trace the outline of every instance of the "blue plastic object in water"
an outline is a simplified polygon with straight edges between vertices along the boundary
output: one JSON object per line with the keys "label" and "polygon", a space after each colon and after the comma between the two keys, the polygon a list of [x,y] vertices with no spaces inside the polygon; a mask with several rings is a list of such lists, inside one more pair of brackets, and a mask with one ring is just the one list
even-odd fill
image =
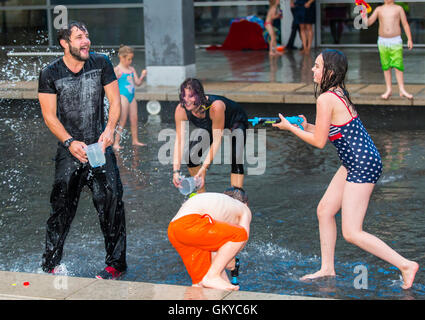
{"label": "blue plastic object in water", "polygon": [[[249,122],[254,126],[261,123],[262,124],[267,124],[278,123],[281,121],[279,117],[255,117],[252,119],[248,119]],[[301,117],[297,116],[292,116],[290,117],[284,117],[292,124],[297,124],[300,129],[304,130],[304,129],[301,124],[304,120]]]}
{"label": "blue plastic object in water", "polygon": [[234,285],[238,285],[239,283],[237,278],[239,274],[239,270],[240,262],[238,258],[235,258],[235,267],[231,272],[231,276],[232,278],[231,283]]}

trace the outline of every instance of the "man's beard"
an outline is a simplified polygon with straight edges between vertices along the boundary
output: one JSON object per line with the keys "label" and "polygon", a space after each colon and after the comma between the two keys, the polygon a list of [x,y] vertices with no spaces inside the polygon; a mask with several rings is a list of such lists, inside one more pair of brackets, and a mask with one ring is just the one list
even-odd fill
{"label": "man's beard", "polygon": [[[72,46],[73,45],[69,44],[69,49],[70,53],[73,57],[79,61],[85,61],[89,59],[89,55],[86,57],[82,57],[80,53],[80,49]],[[88,52],[89,50],[91,48],[88,48]]]}

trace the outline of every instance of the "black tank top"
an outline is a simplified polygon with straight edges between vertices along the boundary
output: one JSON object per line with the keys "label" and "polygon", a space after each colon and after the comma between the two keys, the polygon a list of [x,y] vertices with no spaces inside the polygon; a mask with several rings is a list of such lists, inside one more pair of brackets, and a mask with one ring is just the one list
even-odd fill
{"label": "black tank top", "polygon": [[232,129],[236,123],[243,123],[248,128],[248,118],[246,113],[244,109],[237,103],[225,97],[216,95],[205,95],[209,97],[208,98],[208,104],[206,107],[205,118],[199,118],[193,115],[192,112],[185,109],[188,120],[192,123],[198,128],[202,128],[210,132],[212,131],[212,121],[209,114],[210,108],[214,101],[220,100],[224,103],[226,107],[225,112],[225,124],[223,128]]}

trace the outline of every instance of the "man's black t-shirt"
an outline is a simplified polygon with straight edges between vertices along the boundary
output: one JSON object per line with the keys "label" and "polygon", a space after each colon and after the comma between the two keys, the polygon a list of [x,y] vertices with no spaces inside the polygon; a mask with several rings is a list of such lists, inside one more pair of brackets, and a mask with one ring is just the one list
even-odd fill
{"label": "man's black t-shirt", "polygon": [[105,127],[104,100],[105,93],[103,87],[116,79],[112,64],[106,55],[91,53],[89,59],[85,61],[84,65],[81,71],[77,73],[73,73],[65,64],[62,57],[55,60],[40,72],[38,92],[41,93],[57,94],[57,115],[59,120],[63,125],[69,134],[76,140],[89,144],[97,142]]}

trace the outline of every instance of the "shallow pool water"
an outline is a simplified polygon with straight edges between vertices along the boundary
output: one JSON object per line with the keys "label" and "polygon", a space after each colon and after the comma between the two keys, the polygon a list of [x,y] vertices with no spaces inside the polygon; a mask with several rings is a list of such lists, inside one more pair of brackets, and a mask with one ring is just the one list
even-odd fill
{"label": "shallow pool water", "polygon": [[[245,188],[248,193],[253,216],[250,240],[241,255],[240,282],[241,290],[345,299],[425,299],[425,277],[423,273],[425,238],[424,196],[425,150],[424,109],[405,107],[365,107],[358,107],[359,114],[380,151],[384,165],[384,172],[373,193],[363,228],[380,238],[407,258],[417,261],[421,266],[412,289],[407,291],[401,289],[400,272],[389,264],[346,242],[342,237],[340,228],[341,216],[337,215],[338,235],[335,257],[337,278],[302,283],[299,278],[320,268],[320,248],[316,206],[340,163],[334,148],[330,143],[322,150],[311,147],[287,133],[268,128],[266,134],[266,169],[263,175],[246,175]],[[37,101],[2,100],[0,111],[0,152],[1,156],[0,179],[0,269],[5,271],[40,272],[40,264],[44,246],[45,224],[50,212],[49,199],[53,178],[56,140],[44,124]],[[129,268],[122,280],[185,285],[190,285],[190,279],[178,255],[167,239],[167,225],[185,199],[171,183],[171,165],[163,165],[158,160],[158,149],[166,143],[157,139],[161,129],[174,128],[172,120],[174,103],[163,103],[162,113],[157,117],[147,116],[144,102],[139,104],[140,140],[147,143],[147,147],[133,148],[128,137],[123,142],[124,147],[117,155],[124,191],[127,226],[127,257]],[[70,276],[92,277],[104,267],[104,246],[96,212],[92,204],[89,190],[85,189],[81,197],[78,210],[65,245],[62,263]],[[314,116],[314,106],[252,105],[244,105],[250,116],[261,115],[275,116],[279,111],[289,115],[306,114],[309,119]],[[215,165],[208,171],[207,190],[221,193],[229,184],[230,165]],[[361,273],[356,273],[358,266],[367,272],[367,289],[356,289]]]}

